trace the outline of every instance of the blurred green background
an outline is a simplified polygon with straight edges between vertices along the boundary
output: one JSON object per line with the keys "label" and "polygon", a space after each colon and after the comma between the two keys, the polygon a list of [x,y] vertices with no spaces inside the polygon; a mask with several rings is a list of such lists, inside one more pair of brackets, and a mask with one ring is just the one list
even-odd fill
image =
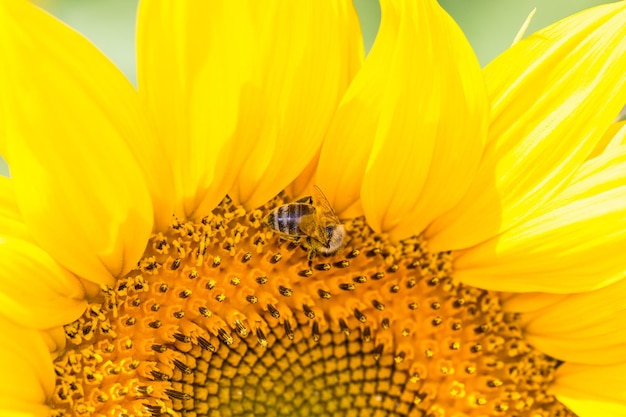
{"label": "blurred green background", "polygon": [[[528,34],[557,20],[581,10],[608,1],[590,0],[440,0],[441,5],[452,15],[464,31],[475,50],[483,66],[508,47],[533,7],[538,9],[526,34]],[[36,2],[92,40],[131,80],[135,81],[134,32],[134,24],[137,0],[36,0]],[[365,44],[368,49],[374,40],[380,16],[378,0],[354,0],[362,22]],[[0,159],[0,174],[8,176],[8,168]]]}

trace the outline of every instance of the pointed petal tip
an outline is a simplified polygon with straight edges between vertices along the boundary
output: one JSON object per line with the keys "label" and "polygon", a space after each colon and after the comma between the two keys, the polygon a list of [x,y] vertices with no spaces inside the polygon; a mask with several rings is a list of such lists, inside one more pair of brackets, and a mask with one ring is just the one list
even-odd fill
{"label": "pointed petal tip", "polygon": [[[387,1],[382,3],[382,21],[376,41],[362,68],[346,93],[331,125],[321,152],[318,175],[339,212],[356,203],[360,203],[373,229],[390,232],[397,227],[397,235],[414,234],[422,230],[438,215],[452,207],[463,193],[478,165],[486,134],[488,108],[485,87],[477,60],[463,34],[453,21],[434,1],[420,2],[399,2]],[[414,132],[420,132],[418,141]],[[457,171],[463,175],[450,175]]]}

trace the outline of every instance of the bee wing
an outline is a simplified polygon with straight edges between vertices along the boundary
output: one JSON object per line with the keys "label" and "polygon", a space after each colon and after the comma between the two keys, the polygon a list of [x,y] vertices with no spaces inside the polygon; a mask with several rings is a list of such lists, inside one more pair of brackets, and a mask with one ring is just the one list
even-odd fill
{"label": "bee wing", "polygon": [[321,208],[323,215],[330,216],[334,219],[339,223],[339,219],[328,200],[320,188],[316,185],[314,185],[315,204]]}
{"label": "bee wing", "polygon": [[320,242],[326,242],[326,238],[324,230],[316,219],[316,214],[302,216],[299,222],[299,227],[302,233]]}

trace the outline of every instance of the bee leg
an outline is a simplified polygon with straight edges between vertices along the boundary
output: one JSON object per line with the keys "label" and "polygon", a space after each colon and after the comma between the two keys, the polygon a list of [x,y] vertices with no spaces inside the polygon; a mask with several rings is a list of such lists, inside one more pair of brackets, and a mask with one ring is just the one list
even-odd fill
{"label": "bee leg", "polygon": [[278,242],[278,246],[279,248],[283,246],[283,244],[288,243],[287,247],[288,249],[292,249],[297,248],[300,243],[300,237],[298,236],[294,236],[284,235],[279,238]]}
{"label": "bee leg", "polygon": [[301,237],[299,236],[286,236],[282,238],[284,243],[288,242],[287,247],[288,250],[292,250],[300,246],[301,242]]}
{"label": "bee leg", "polygon": [[296,240],[292,240],[288,242],[287,248],[288,250],[292,250],[298,248],[296,247],[300,246],[300,242]]}
{"label": "bee leg", "polygon": [[298,200],[297,199],[297,203],[303,203],[312,205],[313,203],[313,201],[312,196],[306,196],[302,198]]}
{"label": "bee leg", "polygon": [[[310,269],[312,266],[313,260],[317,253],[317,251],[310,246],[309,245],[308,261],[308,265]],[[310,243],[310,238],[307,238],[307,243]]]}

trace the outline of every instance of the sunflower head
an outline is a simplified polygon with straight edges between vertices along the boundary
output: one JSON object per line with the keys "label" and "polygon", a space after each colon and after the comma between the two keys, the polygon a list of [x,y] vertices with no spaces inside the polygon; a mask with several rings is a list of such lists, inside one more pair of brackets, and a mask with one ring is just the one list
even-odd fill
{"label": "sunflower head", "polygon": [[[519,317],[503,311],[497,294],[454,283],[451,253],[430,253],[423,239],[414,237],[396,243],[370,229],[362,217],[346,223],[347,246],[331,257],[318,257],[309,268],[307,250],[263,224],[263,215],[288,200],[282,196],[251,212],[227,199],[200,222],[174,221],[168,231],[155,234],[138,266],[114,285],[102,288],[103,298],[91,304],[80,319],[64,328],[71,341],[62,357],[55,361],[58,378],[52,403],[59,417],[90,409],[103,414],[159,415],[172,410],[180,414],[236,415],[421,415],[425,412],[444,414],[446,409],[465,410],[466,415],[506,415],[509,409],[519,409],[528,415],[547,409],[553,415],[567,415],[567,411],[547,392],[558,362],[535,350],[523,338]],[[74,383],[78,380],[95,382],[87,386]]]}
{"label": "sunflower head", "polygon": [[10,166],[11,178],[0,177],[0,257],[3,342],[0,347],[0,377],[0,412],[13,416],[259,416],[582,417],[626,414],[623,303],[625,269],[621,256],[626,243],[626,127],[614,119],[626,100],[626,1],[590,9],[521,40],[482,71],[457,24],[433,1],[381,1],[382,20],[375,44],[365,60],[357,17],[349,1],[297,3],[141,1],[137,33],[138,87],[134,88],[98,50],[81,36],[25,0],[0,0],[0,152]]}

